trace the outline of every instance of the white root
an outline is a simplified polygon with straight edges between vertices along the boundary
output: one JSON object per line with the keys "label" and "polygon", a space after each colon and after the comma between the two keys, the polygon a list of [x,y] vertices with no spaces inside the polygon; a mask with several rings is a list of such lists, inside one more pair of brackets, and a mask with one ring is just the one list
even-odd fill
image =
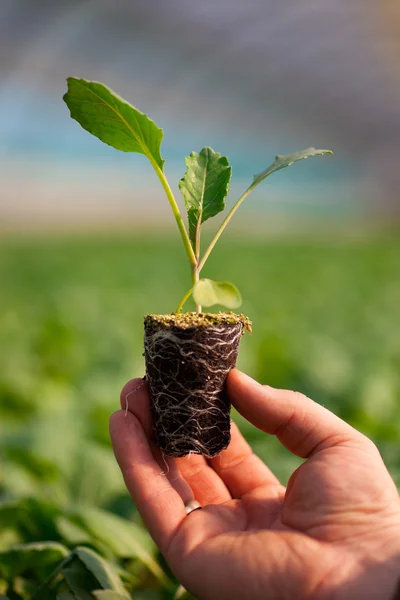
{"label": "white root", "polygon": [[153,416],[157,441],[165,454],[169,456],[182,456],[192,453],[213,457],[227,446],[230,440],[230,406],[224,388],[226,377],[236,361],[239,343],[243,330],[243,325],[236,324],[208,325],[206,333],[201,329],[184,330],[176,328],[147,328],[145,338],[145,352],[147,376],[150,388]]}
{"label": "white root", "polygon": [[127,415],[129,407],[129,403],[128,400],[129,396],[135,394],[138,390],[142,388],[146,382],[146,377],[145,375],[142,379],[142,381],[136,388],[125,395],[125,418]]}

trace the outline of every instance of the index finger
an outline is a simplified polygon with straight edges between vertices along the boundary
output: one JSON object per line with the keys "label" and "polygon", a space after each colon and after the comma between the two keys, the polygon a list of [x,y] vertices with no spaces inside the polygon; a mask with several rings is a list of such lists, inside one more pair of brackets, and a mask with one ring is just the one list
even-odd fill
{"label": "index finger", "polygon": [[261,430],[276,436],[287,449],[299,457],[306,458],[325,448],[340,444],[366,445],[369,441],[366,437],[328,410],[305,396],[296,392],[276,389],[263,385],[235,369],[230,372],[227,382],[227,390],[230,401],[243,416]]}
{"label": "index finger", "polygon": [[152,454],[150,446],[142,426],[138,418],[131,413],[120,410],[112,415],[110,421],[110,434],[115,455],[120,467],[127,487],[148,529],[154,540],[164,554],[168,548],[170,543],[186,515],[184,503],[178,492],[174,489]]}

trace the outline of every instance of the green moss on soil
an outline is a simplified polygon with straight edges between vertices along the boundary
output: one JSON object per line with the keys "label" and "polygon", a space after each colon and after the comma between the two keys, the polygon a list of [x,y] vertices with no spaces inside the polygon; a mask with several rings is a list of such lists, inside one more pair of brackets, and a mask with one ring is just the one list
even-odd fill
{"label": "green moss on soil", "polygon": [[206,327],[210,325],[221,324],[242,324],[243,330],[252,331],[252,322],[244,315],[231,312],[203,313],[189,312],[191,313],[167,314],[163,315],[151,314],[145,316],[144,320],[145,326],[158,328],[161,326],[166,328],[173,327],[177,327],[185,329],[192,327]]}

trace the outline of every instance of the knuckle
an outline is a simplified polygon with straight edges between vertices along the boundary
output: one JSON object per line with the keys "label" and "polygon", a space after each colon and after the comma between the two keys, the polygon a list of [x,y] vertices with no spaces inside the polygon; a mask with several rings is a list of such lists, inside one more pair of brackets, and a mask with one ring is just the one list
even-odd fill
{"label": "knuckle", "polygon": [[375,442],[365,435],[361,433],[360,434],[360,441],[371,453],[381,457],[381,454],[379,449]]}
{"label": "knuckle", "polygon": [[293,400],[294,402],[303,404],[306,403],[313,402],[310,398],[303,393],[298,391],[290,391]]}
{"label": "knuckle", "polygon": [[221,461],[219,468],[219,472],[225,472],[234,469],[236,469],[244,464],[246,460],[247,460],[253,456],[252,450],[251,452],[250,450],[246,452],[235,456],[225,463]]}

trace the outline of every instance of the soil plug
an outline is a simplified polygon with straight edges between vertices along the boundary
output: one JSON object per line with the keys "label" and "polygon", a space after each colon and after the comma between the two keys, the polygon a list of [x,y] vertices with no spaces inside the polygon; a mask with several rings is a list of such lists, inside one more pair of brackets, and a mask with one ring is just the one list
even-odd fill
{"label": "soil plug", "polygon": [[238,353],[239,342],[245,330],[250,328],[250,322],[245,316],[231,313],[207,314],[188,313],[179,316],[151,315],[145,316],[145,349],[146,371],[150,389],[152,411],[156,443],[167,456],[183,456],[191,452],[211,457],[217,455],[230,443],[230,405],[225,389],[225,380],[230,370],[235,366]]}
{"label": "soil plug", "polygon": [[[161,155],[162,130],[147,116],[118,96],[102,83],[68,77],[68,92],[63,96],[72,117],[85,129],[105,143],[121,151],[140,153],[148,158],[163,188],[177,224],[189,262],[192,284],[173,313],[162,315],[146,315],[145,320],[145,350],[146,372],[150,388],[151,404],[156,442],[167,456],[183,456],[192,452],[210,457],[215,456],[230,443],[230,407],[224,385],[229,371],[235,366],[240,338],[245,331],[251,329],[251,323],[244,315],[228,312],[210,313],[202,311],[202,307],[222,306],[232,311],[241,305],[241,296],[236,286],[229,282],[218,282],[200,277],[202,270],[216,243],[237,209],[252,191],[271,174],[310,156],[332,154],[330,150],[316,149],[312,147],[287,155],[277,155],[270,166],[256,174],[248,187],[232,206],[205,251],[201,253],[201,232],[203,223],[224,210],[232,172],[228,159],[207,146],[198,153],[193,152],[185,159],[186,172],[179,184],[187,212],[187,227],[184,222],[178,205],[164,172],[164,161]],[[192,296],[195,306],[195,312],[182,313],[183,307]]]}

